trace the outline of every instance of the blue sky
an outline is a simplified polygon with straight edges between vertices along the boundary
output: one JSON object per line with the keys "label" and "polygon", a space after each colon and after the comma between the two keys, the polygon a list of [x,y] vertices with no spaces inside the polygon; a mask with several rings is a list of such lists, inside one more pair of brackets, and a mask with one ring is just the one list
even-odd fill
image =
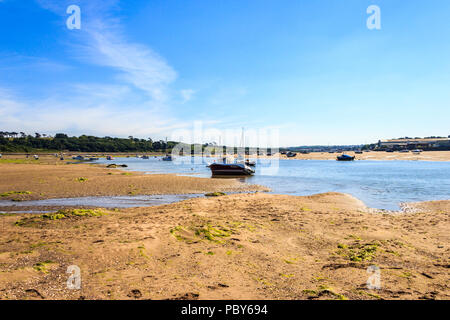
{"label": "blue sky", "polygon": [[[203,128],[256,130],[266,128],[279,130],[279,146],[321,144],[354,144],[374,142],[379,139],[406,136],[449,135],[450,67],[450,2],[446,0],[421,1],[381,0],[281,0],[194,0],[186,1],[164,0],[102,0],[0,0],[0,129],[29,132],[83,134],[161,138],[174,136],[174,132],[192,129],[194,121],[202,121]],[[70,30],[66,28],[67,7],[73,3],[81,7],[81,30]],[[366,8],[373,3],[381,8],[381,30],[368,30]]]}

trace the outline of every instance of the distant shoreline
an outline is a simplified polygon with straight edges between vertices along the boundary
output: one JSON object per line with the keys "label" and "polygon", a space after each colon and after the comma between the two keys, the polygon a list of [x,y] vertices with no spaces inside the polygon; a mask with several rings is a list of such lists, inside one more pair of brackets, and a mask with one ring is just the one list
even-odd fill
{"label": "distant shoreline", "polygon": [[[357,154],[353,151],[343,153],[351,155],[355,155],[355,160],[384,160],[382,161],[397,160],[424,161],[450,161],[450,151],[424,151],[419,154],[394,152],[377,151],[365,152],[361,154]],[[302,160],[336,160],[336,157],[342,153],[316,152],[312,152],[307,154],[297,153],[295,157],[288,157],[279,153],[272,156],[261,155],[257,158],[263,159]],[[162,156],[166,154],[165,152],[131,152],[127,153],[121,152],[113,153],[115,152],[64,152],[64,155],[68,161],[70,157],[78,155],[87,155],[103,157],[110,155],[116,157],[132,157],[145,155],[152,156]],[[30,155],[47,156],[53,156],[57,152],[13,153],[0,153],[4,156],[0,160],[11,157]],[[193,156],[197,157],[201,156],[205,157],[205,155],[195,154]],[[253,159],[257,157],[249,156]]]}

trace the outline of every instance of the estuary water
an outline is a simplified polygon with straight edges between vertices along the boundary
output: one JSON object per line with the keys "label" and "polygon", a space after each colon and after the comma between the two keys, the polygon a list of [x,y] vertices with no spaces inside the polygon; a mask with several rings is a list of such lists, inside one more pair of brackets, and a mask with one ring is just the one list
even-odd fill
{"label": "estuary water", "polygon": [[[244,182],[251,184],[259,184],[271,188],[272,193],[294,195],[308,195],[332,191],[348,193],[363,201],[368,207],[390,210],[399,210],[399,203],[421,201],[450,199],[450,162],[408,161],[373,161],[365,160],[349,162],[341,162],[330,160],[276,160],[258,159],[255,176],[240,178]],[[160,157],[152,157],[145,159],[130,157],[128,158],[117,158],[112,161],[101,159],[95,163],[112,163],[129,165],[127,170],[140,171],[150,174],[172,173],[182,175],[201,177],[211,177],[210,169],[205,166],[214,161],[214,158],[188,157],[178,157],[173,161],[162,161]]]}

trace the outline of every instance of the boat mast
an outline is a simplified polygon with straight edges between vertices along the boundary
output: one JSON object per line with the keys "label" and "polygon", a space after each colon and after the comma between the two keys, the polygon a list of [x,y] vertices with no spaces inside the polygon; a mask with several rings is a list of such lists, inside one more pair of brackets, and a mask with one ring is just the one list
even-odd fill
{"label": "boat mast", "polygon": [[245,155],[244,142],[244,127],[242,127],[242,130],[240,143],[238,148],[237,149],[237,154],[238,152],[237,159],[239,161],[243,161],[244,159],[243,152]]}

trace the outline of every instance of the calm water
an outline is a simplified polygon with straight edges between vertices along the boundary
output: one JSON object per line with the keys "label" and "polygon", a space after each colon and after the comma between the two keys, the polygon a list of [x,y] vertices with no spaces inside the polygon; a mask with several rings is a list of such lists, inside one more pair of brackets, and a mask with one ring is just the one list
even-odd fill
{"label": "calm water", "polygon": [[[256,174],[251,177],[241,179],[247,183],[264,185],[272,189],[272,193],[296,195],[307,195],[331,191],[342,192],[351,194],[363,201],[370,207],[391,210],[398,210],[400,202],[409,202],[444,199],[450,199],[450,162],[402,161],[366,161],[342,162],[326,160],[280,160],[276,163],[266,160],[262,163],[257,163]],[[203,177],[211,177],[210,169],[205,166],[215,160],[211,158],[200,158],[180,157],[174,162],[161,161],[161,158],[142,159],[132,157],[128,158],[117,158],[112,161],[100,159],[97,163],[105,163],[128,164],[128,170],[143,171],[150,174],[161,173],[173,173]]]}
{"label": "calm water", "polygon": [[205,196],[202,194],[188,194],[186,195],[151,195],[129,196],[102,196],[90,197],[68,198],[37,200],[25,201],[17,202],[5,200],[0,201],[0,206],[13,206],[19,209],[12,212],[21,213],[50,212],[43,210],[35,209],[31,211],[26,211],[20,210],[21,207],[63,207],[86,206],[108,208],[123,208],[147,206],[154,206],[176,202],[192,198]]}

